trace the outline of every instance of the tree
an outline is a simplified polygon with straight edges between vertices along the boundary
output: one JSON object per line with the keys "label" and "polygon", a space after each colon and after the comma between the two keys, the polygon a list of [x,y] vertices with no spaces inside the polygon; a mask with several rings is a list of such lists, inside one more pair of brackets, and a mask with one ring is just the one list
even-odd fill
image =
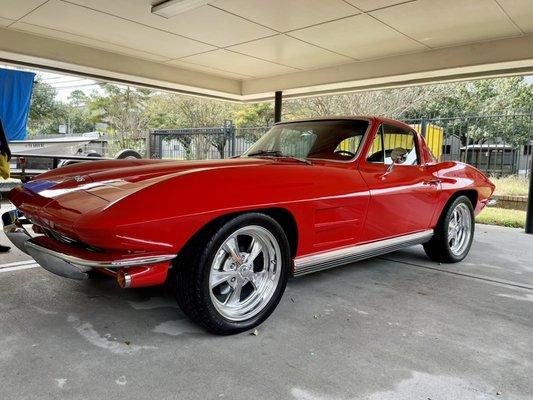
{"label": "tree", "polygon": [[95,124],[92,118],[89,106],[90,99],[82,90],[74,90],[69,96],[66,106],[66,113],[68,132],[69,134],[90,132],[95,130]]}
{"label": "tree", "polygon": [[519,117],[515,114],[530,113],[533,109],[533,86],[527,83],[523,77],[489,79],[447,84],[448,90],[440,96],[435,97],[408,112],[407,116],[413,117],[426,116],[439,119],[435,122],[443,127],[446,132],[452,132],[461,138],[463,144],[472,143],[483,143],[490,141],[502,140],[507,143],[516,145],[522,143],[531,135],[528,118]]}
{"label": "tree", "polygon": [[[174,94],[163,93],[152,97],[150,104],[151,123],[152,127],[160,129],[183,128],[219,127],[224,125],[225,120],[232,119],[239,106],[230,103]],[[205,158],[211,146],[216,148],[221,158],[225,157],[225,151],[228,141],[228,135],[206,133],[197,135],[179,135],[174,138],[183,145],[187,158]]]}
{"label": "tree", "polygon": [[239,127],[246,127],[269,126],[274,123],[274,116],[273,103],[255,103],[242,106],[235,112],[235,124]]}
{"label": "tree", "polygon": [[89,100],[90,100],[88,96],[81,90],[73,90],[75,91],[71,92],[68,98],[68,103],[73,107],[82,108],[87,107]]}
{"label": "tree", "polygon": [[37,77],[34,83],[28,122],[28,129],[31,134],[45,134],[58,133],[58,128],[60,124],[64,123],[67,113],[66,107],[60,102],[56,100],[56,91],[52,86],[47,84]]}
{"label": "tree", "polygon": [[[89,110],[91,114],[91,118],[93,122],[103,122],[107,124],[109,128],[109,132],[114,136],[120,149],[133,148],[138,148],[137,144],[144,138],[150,124],[150,115],[148,111],[148,105],[152,92],[146,89],[141,89],[104,83],[100,85],[104,94],[94,93],[91,97],[89,104]],[[75,99],[79,100],[78,94]]]}
{"label": "tree", "polygon": [[345,94],[321,96],[291,100],[286,101],[284,115],[287,119],[337,115],[380,115],[395,118],[401,118],[409,111],[420,107],[433,98],[447,94],[448,88],[442,85],[433,85],[431,86],[423,86],[373,91],[358,92]]}

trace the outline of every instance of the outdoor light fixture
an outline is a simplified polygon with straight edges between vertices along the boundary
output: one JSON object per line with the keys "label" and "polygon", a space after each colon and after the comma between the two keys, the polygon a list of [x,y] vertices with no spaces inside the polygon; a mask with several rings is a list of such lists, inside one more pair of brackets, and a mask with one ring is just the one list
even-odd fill
{"label": "outdoor light fixture", "polygon": [[161,16],[165,18],[171,18],[179,14],[202,6],[208,4],[210,0],[166,0],[153,5],[151,9],[151,13]]}

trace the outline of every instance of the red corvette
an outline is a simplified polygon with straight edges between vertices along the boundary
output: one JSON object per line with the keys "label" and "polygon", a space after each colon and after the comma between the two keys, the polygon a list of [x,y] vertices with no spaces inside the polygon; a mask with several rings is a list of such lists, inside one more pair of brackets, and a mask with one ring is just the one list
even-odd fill
{"label": "red corvette", "polygon": [[442,262],[459,262],[469,253],[474,233],[474,215],[481,211],[492,195],[495,186],[479,170],[458,162],[437,162],[420,135],[407,125],[386,118],[354,117],[278,123],[244,154],[234,159],[205,161],[130,160],[91,162],[69,166],[48,172],[10,192],[9,199],[18,209],[3,215],[4,230],[13,243],[50,272],[73,279],[85,279],[96,272],[113,275],[122,288],[163,284],[167,280],[173,284],[179,305],[188,316],[212,332],[223,334],[235,333],[258,325],[271,314],[280,300],[290,275],[300,275],[333,267],[422,243],[429,258]]}

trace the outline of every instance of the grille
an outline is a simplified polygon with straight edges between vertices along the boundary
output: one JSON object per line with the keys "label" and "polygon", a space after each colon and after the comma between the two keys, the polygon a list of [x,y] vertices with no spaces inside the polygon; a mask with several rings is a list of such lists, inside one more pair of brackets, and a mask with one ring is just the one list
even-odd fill
{"label": "grille", "polygon": [[102,250],[98,248],[94,247],[75,239],[71,238],[56,231],[48,229],[46,231],[46,235],[58,241],[63,243],[81,248],[88,251],[95,252],[102,252]]}

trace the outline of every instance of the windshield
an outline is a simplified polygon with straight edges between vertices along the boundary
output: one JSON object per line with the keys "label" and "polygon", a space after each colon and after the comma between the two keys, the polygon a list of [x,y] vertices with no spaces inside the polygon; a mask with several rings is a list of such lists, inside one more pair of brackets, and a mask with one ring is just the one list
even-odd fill
{"label": "windshield", "polygon": [[321,121],[309,121],[280,124],[273,127],[250,148],[243,156],[251,157],[255,156],[292,157],[304,159],[323,159],[341,161],[352,160],[356,155],[369,125],[367,120],[323,120]]}

